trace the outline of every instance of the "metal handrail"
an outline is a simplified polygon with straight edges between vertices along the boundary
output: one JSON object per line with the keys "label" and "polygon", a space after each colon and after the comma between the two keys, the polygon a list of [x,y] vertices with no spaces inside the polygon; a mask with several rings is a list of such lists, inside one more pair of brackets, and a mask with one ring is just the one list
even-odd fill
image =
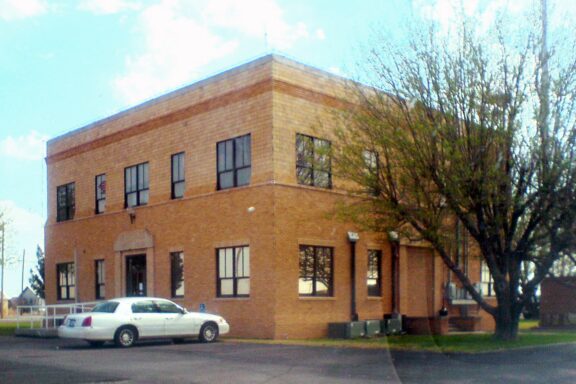
{"label": "metal handrail", "polygon": [[35,329],[39,328],[48,329],[54,329],[59,325],[57,320],[63,319],[66,315],[85,312],[90,310],[99,302],[85,302],[81,303],[62,304],[40,305],[29,305],[17,306],[16,319],[16,326],[19,330],[21,324],[29,323],[29,329]]}

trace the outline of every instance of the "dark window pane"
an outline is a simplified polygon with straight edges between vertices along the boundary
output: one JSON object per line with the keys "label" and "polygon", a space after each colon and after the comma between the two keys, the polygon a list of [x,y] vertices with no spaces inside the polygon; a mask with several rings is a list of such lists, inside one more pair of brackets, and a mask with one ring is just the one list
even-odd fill
{"label": "dark window pane", "polygon": [[233,187],[234,185],[234,175],[233,171],[230,171],[222,173],[219,176],[219,183],[220,189],[224,189]]}
{"label": "dark window pane", "polygon": [[300,248],[300,267],[299,290],[299,295],[326,296],[332,296],[332,280],[333,276],[332,269],[332,248],[326,247],[318,247],[302,245]]}
{"label": "dark window pane", "polygon": [[249,167],[238,170],[237,177],[237,184],[238,186],[247,185],[250,183],[251,172],[251,168]]}
{"label": "dark window pane", "polygon": [[172,293],[172,297],[180,297],[184,296],[184,267],[183,252],[172,252],[171,255],[171,269]]}

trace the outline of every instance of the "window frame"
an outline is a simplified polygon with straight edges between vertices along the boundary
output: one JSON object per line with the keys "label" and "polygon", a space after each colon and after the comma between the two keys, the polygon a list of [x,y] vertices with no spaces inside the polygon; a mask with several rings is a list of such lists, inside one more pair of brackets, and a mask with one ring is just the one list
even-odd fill
{"label": "window frame", "polygon": [[[67,262],[63,263],[56,263],[56,276],[57,298],[58,301],[68,300],[72,300],[76,298],[76,270],[74,262]],[[61,269],[65,268],[66,270],[64,275],[66,280],[64,285],[61,285],[60,277],[61,273]],[[64,288],[66,293],[62,296],[62,288]],[[73,286],[73,295],[70,291]]]}
{"label": "window frame", "polygon": [[[184,197],[185,189],[185,175],[186,171],[185,166],[185,152],[183,151],[171,155],[171,199],[179,199]],[[176,192],[177,185],[181,185],[179,184],[183,185],[181,195],[177,195]]]}
{"label": "window frame", "polygon": [[[184,266],[184,255],[183,251],[178,251],[174,252],[170,252],[170,264],[171,278],[170,282],[171,286],[171,298],[183,298],[185,294],[185,289]],[[177,292],[179,288],[176,287],[175,270],[175,262],[177,256],[181,259],[181,276],[180,283],[181,281],[182,294],[178,294]]]}
{"label": "window frame", "polygon": [[[101,300],[105,299],[106,295],[105,290],[105,259],[99,259],[95,261],[95,300]],[[100,293],[103,292],[103,295]]]}
{"label": "window frame", "polygon": [[[495,297],[494,285],[494,281],[487,264],[484,260],[481,261],[480,276],[480,283],[482,291],[482,297]],[[486,291],[485,289],[486,286]]]}
{"label": "window frame", "polygon": [[[251,172],[252,156],[251,133],[232,138],[220,141],[216,143],[216,166],[217,190],[224,190],[243,186],[250,185],[252,173]],[[221,176],[228,173],[232,173],[232,185],[222,187]],[[239,172],[244,170],[248,170],[247,182],[240,184],[238,176]],[[227,147],[231,142],[231,166],[228,168],[228,154]],[[242,165],[238,165],[239,148],[242,141]],[[223,148],[223,153],[221,156],[221,148]],[[221,159],[223,159],[223,164],[221,163]]]}
{"label": "window frame", "polygon": [[[250,273],[250,245],[241,245],[237,246],[216,248],[216,272],[217,298],[243,298],[250,297],[251,286],[250,284],[251,280]],[[220,274],[220,251],[224,251],[232,249],[232,277],[222,277]],[[238,269],[237,266],[237,250],[241,249],[244,253],[244,249],[248,249],[248,275],[237,276]],[[238,294],[238,281],[242,279],[247,279],[249,283],[248,294]],[[232,280],[232,294],[222,294],[222,280]],[[243,263],[245,263],[246,257],[243,253]],[[244,268],[242,268],[243,272]]]}
{"label": "window frame", "polygon": [[[318,246],[306,244],[299,244],[299,274],[298,283],[299,281],[298,293],[300,297],[334,297],[334,247],[324,246]],[[327,288],[327,294],[318,293],[317,285],[318,275],[318,264],[319,250],[329,250],[330,262],[330,276]],[[309,276],[303,276],[302,271],[302,252],[305,252],[305,248],[312,248],[314,252],[313,257],[312,289],[312,293],[302,293],[300,290],[300,283],[301,279],[307,279]]]}
{"label": "window frame", "polygon": [[[57,185],[56,198],[56,221],[61,222],[71,220],[73,220],[75,215],[75,182],[72,182],[58,186]],[[63,198],[64,196],[63,204],[61,204],[61,190],[64,193]]]}
{"label": "window frame", "polygon": [[[147,205],[149,200],[149,186],[150,182],[149,177],[149,162],[145,162],[137,164],[124,168],[124,208],[130,208]],[[129,170],[131,174],[135,173],[135,177],[130,177],[135,181],[130,183],[135,185],[135,189],[131,188],[128,192],[128,174]],[[136,199],[136,205],[128,205],[129,197],[129,196],[135,193]],[[146,191],[146,197],[145,202],[141,202],[143,196]]]}
{"label": "window frame", "polygon": [[[382,251],[375,249],[369,249],[368,252],[367,278],[367,297],[382,297]],[[376,271],[371,267],[373,267],[372,260],[374,256],[376,259]],[[370,280],[376,280],[376,285],[374,286],[369,284]],[[371,292],[371,287],[376,287],[375,292]],[[372,274],[373,272],[377,273],[376,277]]]}
{"label": "window frame", "polygon": [[[317,159],[317,154],[316,149],[322,146],[326,146],[329,153],[333,145],[330,140],[320,138],[300,133],[296,133],[296,142],[295,146],[296,152],[296,176],[298,184],[327,189],[333,189],[332,178],[332,158],[330,153],[325,155],[327,164],[323,167],[319,164],[323,161]],[[324,174],[327,176],[327,184],[323,185],[317,175]],[[309,173],[308,177],[303,173]],[[302,147],[304,152],[300,153]],[[309,153],[305,153],[307,148]]]}
{"label": "window frame", "polygon": [[[105,212],[106,208],[106,190],[107,186],[106,177],[106,173],[95,175],[95,214],[100,214]],[[103,202],[103,207],[101,210],[99,202]],[[103,184],[103,187],[100,186]]]}

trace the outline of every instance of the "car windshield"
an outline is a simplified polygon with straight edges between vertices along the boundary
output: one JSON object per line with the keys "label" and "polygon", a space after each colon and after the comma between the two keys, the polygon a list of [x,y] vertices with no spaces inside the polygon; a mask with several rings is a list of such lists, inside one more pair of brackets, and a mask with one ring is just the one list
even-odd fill
{"label": "car windshield", "polygon": [[112,301],[107,301],[109,302],[105,302],[97,304],[91,311],[92,312],[107,313],[114,313],[119,304],[118,302]]}

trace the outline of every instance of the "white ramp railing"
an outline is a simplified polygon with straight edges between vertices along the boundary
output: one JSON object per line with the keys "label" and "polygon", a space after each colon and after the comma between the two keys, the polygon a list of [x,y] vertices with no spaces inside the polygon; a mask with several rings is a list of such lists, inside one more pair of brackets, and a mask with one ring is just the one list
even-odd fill
{"label": "white ramp railing", "polygon": [[98,302],[85,302],[83,303],[60,304],[44,305],[30,305],[18,306],[16,315],[17,329],[23,328],[38,329],[53,329],[58,327],[62,322],[66,315],[90,311]]}

